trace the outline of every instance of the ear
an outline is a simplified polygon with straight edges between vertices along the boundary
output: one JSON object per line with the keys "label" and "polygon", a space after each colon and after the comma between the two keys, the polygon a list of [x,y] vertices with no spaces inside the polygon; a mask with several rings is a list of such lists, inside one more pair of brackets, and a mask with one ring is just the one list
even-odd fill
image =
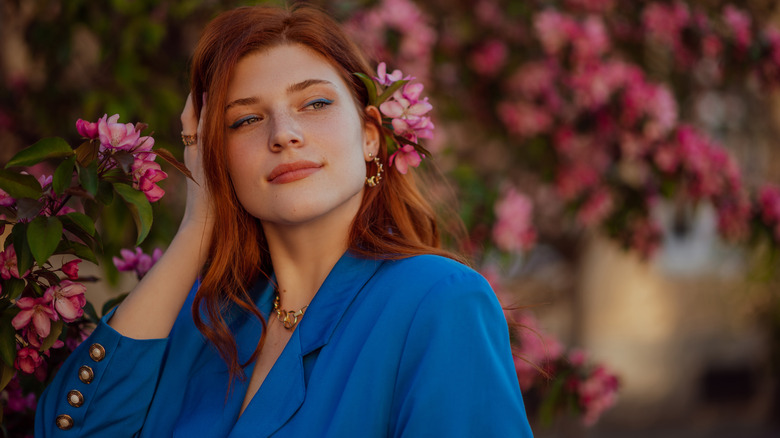
{"label": "ear", "polygon": [[[364,133],[363,137],[364,139],[363,146],[364,158],[367,162],[373,159],[368,157],[374,157],[378,156],[380,143],[380,137],[381,133],[376,124],[366,122],[364,128]],[[380,126],[381,124],[381,113],[375,106],[369,105],[365,109],[367,115],[371,118],[375,119]]]}

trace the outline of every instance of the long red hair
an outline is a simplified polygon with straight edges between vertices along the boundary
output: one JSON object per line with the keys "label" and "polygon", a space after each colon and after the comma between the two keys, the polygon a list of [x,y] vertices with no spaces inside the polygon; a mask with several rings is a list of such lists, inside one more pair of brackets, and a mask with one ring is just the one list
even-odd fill
{"label": "long red hair", "polygon": [[[282,44],[301,44],[321,54],[334,66],[350,89],[365,123],[379,124],[363,110],[368,104],[368,94],[364,85],[352,72],[361,72],[371,76],[373,72],[358,48],[346,35],[338,24],[321,11],[310,7],[298,7],[291,10],[262,6],[240,8],[221,14],[207,25],[197,45],[192,62],[191,89],[193,97],[207,93],[208,103],[201,134],[206,181],[214,202],[215,224],[207,263],[202,273],[201,285],[195,297],[192,311],[196,326],[215,346],[228,365],[231,375],[243,377],[243,365],[239,363],[235,341],[224,319],[226,310],[238,306],[265,322],[248,294],[249,287],[261,276],[268,278],[272,270],[270,256],[259,220],[249,214],[238,200],[229,175],[226,148],[226,128],[223,111],[226,105],[227,92],[231,75],[238,61],[248,54]],[[349,238],[350,250],[366,257],[394,259],[423,254],[436,254],[457,258],[441,249],[434,211],[418,191],[411,175],[403,175],[385,165],[387,171],[378,186],[364,190],[361,206],[351,226]],[[387,147],[381,134],[380,161],[387,163]],[[366,175],[377,173],[373,163],[368,162]],[[257,348],[249,361],[256,359],[264,338],[264,333]],[[195,99],[197,114],[201,111],[199,99]]]}

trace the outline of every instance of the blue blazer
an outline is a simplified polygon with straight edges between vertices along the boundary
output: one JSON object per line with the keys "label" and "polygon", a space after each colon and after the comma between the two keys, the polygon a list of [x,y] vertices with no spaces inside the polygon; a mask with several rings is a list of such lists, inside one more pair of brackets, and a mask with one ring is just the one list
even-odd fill
{"label": "blue blazer", "polygon": [[[497,299],[484,278],[464,265],[438,256],[418,256],[396,261],[369,260],[346,253],[337,263],[313,299],[292,337],[243,414],[238,416],[250,379],[230,379],[227,367],[215,349],[194,326],[191,310],[195,286],[167,339],[137,340],[122,336],[105,323],[110,313],[66,361],[39,401],[36,419],[35,437],[272,437],[532,437],[511,355],[507,325]],[[236,310],[227,317],[237,343],[240,360],[245,361],[255,349],[263,327],[258,320]],[[263,279],[252,289],[252,297],[265,317],[272,311],[273,288]],[[253,363],[244,370],[251,377]]]}

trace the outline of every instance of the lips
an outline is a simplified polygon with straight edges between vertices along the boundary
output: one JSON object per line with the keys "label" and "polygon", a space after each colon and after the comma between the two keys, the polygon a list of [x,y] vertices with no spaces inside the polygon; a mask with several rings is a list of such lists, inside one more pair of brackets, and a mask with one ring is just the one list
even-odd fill
{"label": "lips", "polygon": [[322,166],[322,164],[305,160],[295,161],[295,162],[280,164],[273,169],[267,178],[270,183],[277,184],[281,184],[296,181],[304,178],[319,170]]}

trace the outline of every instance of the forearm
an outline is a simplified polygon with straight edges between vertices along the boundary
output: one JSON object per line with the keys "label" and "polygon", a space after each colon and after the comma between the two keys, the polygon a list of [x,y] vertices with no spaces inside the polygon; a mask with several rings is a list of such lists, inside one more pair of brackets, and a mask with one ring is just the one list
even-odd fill
{"label": "forearm", "polygon": [[167,337],[206,258],[210,239],[210,227],[187,225],[183,224],[166,251],[160,259],[121,304],[109,322],[110,326],[124,336],[136,339],[150,339]]}

